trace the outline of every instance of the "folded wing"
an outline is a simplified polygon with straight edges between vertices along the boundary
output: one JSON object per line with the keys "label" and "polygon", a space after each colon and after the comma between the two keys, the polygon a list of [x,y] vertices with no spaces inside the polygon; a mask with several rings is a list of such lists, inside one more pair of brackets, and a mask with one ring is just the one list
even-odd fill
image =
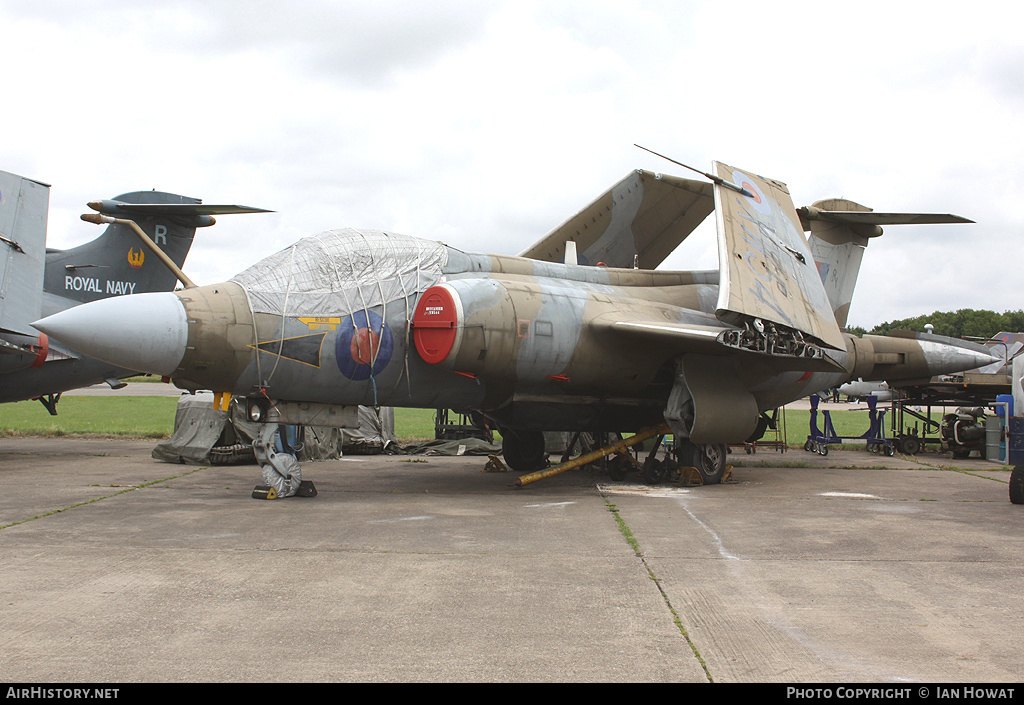
{"label": "folded wing", "polygon": [[519,256],[551,262],[565,261],[566,241],[575,243],[577,263],[594,265],[601,263],[613,267],[654,269],[714,210],[712,184],[640,170],[631,173],[585,208],[523,252]]}
{"label": "folded wing", "polygon": [[716,182],[715,189],[721,277],[716,314],[720,320],[756,334],[776,335],[840,350],[845,349],[845,341],[837,324],[803,232],[801,224],[785,184],[715,162],[715,168],[719,178],[738,190]]}

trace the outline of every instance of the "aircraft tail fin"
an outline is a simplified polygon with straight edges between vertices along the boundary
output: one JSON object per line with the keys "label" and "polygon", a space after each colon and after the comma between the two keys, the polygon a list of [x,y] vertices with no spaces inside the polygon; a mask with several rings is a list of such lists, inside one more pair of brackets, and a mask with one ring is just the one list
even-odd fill
{"label": "aircraft tail fin", "polygon": [[29,325],[40,314],[49,192],[48,185],[6,172],[0,172],[0,330],[34,337],[39,334]]}
{"label": "aircraft tail fin", "polygon": [[841,328],[846,326],[850,307],[865,248],[871,239],[882,234],[881,225],[906,224],[971,223],[969,219],[947,214],[902,213],[878,213],[869,208],[845,199],[825,199],[798,210],[803,229],[810,232],[808,243],[837,322]]}
{"label": "aircraft tail fin", "polygon": [[844,199],[828,199],[815,202],[810,208],[800,209],[801,221],[806,222],[805,229],[810,231],[808,244],[840,329],[846,326],[853,293],[864,253],[870,238],[881,236],[881,228],[876,225],[871,225],[832,219],[827,214],[838,211],[849,213],[869,213],[872,209]]}
{"label": "aircraft tail fin", "polygon": [[[44,291],[70,301],[86,302],[117,295],[172,290],[176,283],[176,275],[154,255],[127,224],[110,223],[99,237],[78,247],[62,251],[47,250]],[[180,269],[192,245],[196,229],[215,224],[213,214],[267,212],[263,210],[241,206],[203,205],[201,200],[158,191],[126,193],[113,199],[92,202],[88,205],[101,214],[120,219],[132,219]]]}

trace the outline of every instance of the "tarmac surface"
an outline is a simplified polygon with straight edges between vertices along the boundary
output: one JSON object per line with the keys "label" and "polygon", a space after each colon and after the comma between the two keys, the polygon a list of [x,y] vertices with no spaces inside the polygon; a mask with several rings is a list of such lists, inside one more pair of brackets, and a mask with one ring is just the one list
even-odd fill
{"label": "tarmac surface", "polygon": [[982,460],[950,461],[938,454],[888,458],[863,451],[832,451],[826,458],[800,450],[732,454],[732,481],[704,488],[619,482],[586,467],[513,489],[511,473],[483,472],[485,457],[366,456],[304,464],[303,477],[315,481],[319,496],[260,502],[249,495],[260,477],[256,466],[202,467],[161,463],[149,458],[154,442],[88,438],[0,439],[0,612],[3,616],[0,680],[8,682],[606,682],[827,683],[1019,682],[1024,620],[1018,601],[1024,580],[1024,508],[1008,502],[1008,469]]}

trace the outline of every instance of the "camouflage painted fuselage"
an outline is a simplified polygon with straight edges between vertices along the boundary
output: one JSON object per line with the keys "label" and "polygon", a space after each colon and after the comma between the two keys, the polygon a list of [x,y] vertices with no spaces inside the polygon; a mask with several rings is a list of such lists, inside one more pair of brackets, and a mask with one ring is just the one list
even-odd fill
{"label": "camouflage painted fuselage", "polygon": [[[786,184],[716,162],[708,184],[642,172],[633,173],[518,257],[467,253],[435,242],[369,230],[335,230],[307,237],[222,284],[157,295],[94,302],[38,322],[40,328],[126,368],[170,376],[181,388],[214,390],[261,400],[249,409],[256,419],[274,403],[401,406],[481,411],[507,430],[629,431],[666,423],[675,437],[704,447],[755,438],[761,414],[793,400],[855,378],[906,380],[971,369],[995,359],[972,344],[927,336],[854,338],[841,333],[864,243],[888,223],[964,221],[944,215],[876,213],[848,201],[822,201],[796,212]],[[720,269],[710,272],[671,272],[652,269],[714,209]],[[803,233],[810,228],[814,253]]]}
{"label": "camouflage painted fuselage", "polygon": [[[349,405],[369,405],[480,410],[500,424],[517,429],[626,431],[662,422],[678,359],[688,356],[721,357],[721,363],[755,399],[758,412],[838,384],[874,363],[874,349],[858,358],[852,339],[847,353],[835,351],[836,370],[816,373],[764,356],[723,351],[715,336],[728,328],[715,315],[718,273],[632,270],[541,262],[519,257],[473,254],[421,240],[423,262],[407,268],[411,273],[401,297],[386,296],[373,272],[391,265],[382,261],[382,242],[405,247],[414,239],[374,232],[336,231],[318,236],[318,251],[330,244],[330,266],[304,265],[323,272],[323,279],[296,285],[296,276],[280,272],[298,257],[287,249],[261,269],[240,275],[232,282],[177,292],[188,317],[188,347],[172,378],[180,388],[225,390],[239,396],[265,392],[269,398]],[[455,320],[439,350],[416,338],[426,330],[418,305],[425,292],[440,288],[450,292]],[[644,334],[643,325],[661,323],[708,331],[705,340]],[[916,343],[907,340],[902,353],[906,376],[928,376],[925,362],[907,357]],[[347,260],[365,256],[364,244],[375,246],[376,261],[357,265]],[[267,296],[269,271],[278,273],[282,288]],[[637,328],[626,332],[616,325],[632,321]]]}

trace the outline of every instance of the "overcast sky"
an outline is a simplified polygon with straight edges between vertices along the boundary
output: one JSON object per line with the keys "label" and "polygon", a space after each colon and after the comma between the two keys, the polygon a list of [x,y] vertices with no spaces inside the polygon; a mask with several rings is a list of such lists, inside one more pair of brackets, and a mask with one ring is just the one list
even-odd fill
{"label": "overcast sky", "polygon": [[[788,183],[796,206],[839,195],[879,210],[951,212],[977,221],[972,225],[890,227],[868,247],[849,323],[864,326],[939,310],[1024,308],[1020,293],[1024,144],[1024,4],[1005,2],[683,2],[678,0],[373,2],[309,1],[0,0],[0,63],[4,70],[0,168],[52,184],[48,244],[62,249],[94,238],[99,229],[78,220],[87,201],[152,188],[204,199],[273,209],[270,215],[222,216],[215,227],[200,231],[184,269],[200,284],[217,282],[308,234],[349,226],[387,229],[477,251],[519,253],[636,167],[690,177],[684,170],[632,146],[641,144],[707,171],[714,159]],[[703,227],[662,268],[717,268],[714,232]]]}

